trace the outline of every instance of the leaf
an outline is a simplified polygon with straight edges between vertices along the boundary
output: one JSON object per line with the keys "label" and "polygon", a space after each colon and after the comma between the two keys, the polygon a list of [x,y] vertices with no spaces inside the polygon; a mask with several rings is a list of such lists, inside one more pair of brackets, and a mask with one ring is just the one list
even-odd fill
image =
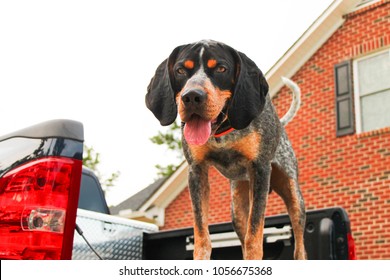
{"label": "leaf", "polygon": [[[167,150],[172,152],[176,154],[178,159],[183,160],[184,156],[182,151],[181,130],[181,125],[175,122],[167,128],[165,132],[158,131],[158,134],[150,138],[151,142],[157,145],[164,146]],[[157,174],[160,177],[164,177],[169,176],[175,172],[178,167],[177,165],[171,164],[164,166],[157,164],[155,166],[158,171]]]}
{"label": "leaf", "polygon": [[106,191],[110,188],[115,186],[115,184],[120,175],[120,174],[119,170],[113,173],[107,178],[105,178],[102,174],[98,168],[98,167],[100,163],[100,153],[96,152],[93,147],[89,147],[86,145],[84,145],[83,164],[85,166],[92,170],[94,172],[102,186],[103,190]]}

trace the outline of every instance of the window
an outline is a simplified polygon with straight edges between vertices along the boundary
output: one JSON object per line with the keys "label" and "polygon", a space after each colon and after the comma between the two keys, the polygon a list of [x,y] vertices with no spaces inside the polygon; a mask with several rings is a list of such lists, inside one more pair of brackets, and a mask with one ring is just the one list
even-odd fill
{"label": "window", "polygon": [[374,130],[386,127],[390,127],[390,50],[386,50],[386,51],[363,57],[354,61],[353,65],[355,104],[355,110],[356,128],[358,133]]}
{"label": "window", "polygon": [[83,169],[83,174],[82,172],[80,191],[78,208],[102,213],[109,214],[109,211],[99,182],[96,177],[89,175],[88,172]]}

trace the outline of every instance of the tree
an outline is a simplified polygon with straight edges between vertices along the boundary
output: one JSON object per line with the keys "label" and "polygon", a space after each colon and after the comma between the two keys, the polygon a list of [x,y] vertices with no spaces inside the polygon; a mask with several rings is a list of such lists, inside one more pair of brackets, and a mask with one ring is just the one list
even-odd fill
{"label": "tree", "polygon": [[[178,159],[181,163],[184,159],[182,150],[181,133],[181,126],[176,122],[175,122],[167,128],[166,132],[159,131],[157,135],[150,138],[151,142],[158,145],[166,147],[168,151],[175,153]],[[169,176],[177,170],[178,166],[177,164],[173,164],[163,165],[158,164],[154,166],[158,169],[157,175],[160,177],[165,177]]]}
{"label": "tree", "polygon": [[101,184],[103,189],[105,192],[115,185],[115,181],[117,180],[120,175],[120,174],[119,170],[111,174],[108,178],[102,175],[102,174],[98,168],[98,166],[100,162],[100,153],[97,152],[91,147],[84,145],[83,164],[85,166],[91,169],[95,174],[98,178]]}

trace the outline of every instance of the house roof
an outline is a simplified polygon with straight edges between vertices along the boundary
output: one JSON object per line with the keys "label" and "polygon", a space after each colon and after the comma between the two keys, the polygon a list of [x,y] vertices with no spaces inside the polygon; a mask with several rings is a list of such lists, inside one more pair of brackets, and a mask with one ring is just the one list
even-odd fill
{"label": "house roof", "polygon": [[[273,98],[283,85],[281,78],[282,76],[291,78],[306,62],[332,35],[345,21],[344,15],[352,12],[355,8],[363,3],[367,2],[367,0],[334,0],[331,4],[313,23],[302,35],[269,70],[266,75],[270,90],[270,96]],[[141,194],[143,190],[126,201],[133,203],[133,207],[137,206],[137,210],[145,212],[153,206],[163,208],[167,207],[181,192],[187,185],[187,178],[188,166],[187,162],[183,162],[171,177],[164,181],[157,181],[145,189],[145,193]],[[146,192],[149,187],[154,190],[153,192]]]}
{"label": "house roof", "polygon": [[361,4],[362,0],[334,0],[331,4],[312,24],[290,48],[286,52],[268,71],[265,75],[270,89],[270,96],[274,97],[277,92],[282,88],[283,84],[281,78],[283,76],[291,78],[304,64],[332,35],[343,23],[345,20],[344,15],[349,13],[354,10],[357,6]]}
{"label": "house roof", "polygon": [[111,207],[110,208],[110,212],[115,215],[119,214],[119,212],[123,210],[127,210],[132,209],[130,210],[136,211],[160,188],[167,179],[168,178],[164,177],[157,180],[144,189],[140,191],[126,200],[115,206]]}
{"label": "house roof", "polygon": [[153,195],[148,198],[145,202],[139,209],[141,211],[146,211],[153,206],[161,208],[165,208],[178,196],[187,185],[187,181],[188,165],[185,160],[179,167],[160,187]]}

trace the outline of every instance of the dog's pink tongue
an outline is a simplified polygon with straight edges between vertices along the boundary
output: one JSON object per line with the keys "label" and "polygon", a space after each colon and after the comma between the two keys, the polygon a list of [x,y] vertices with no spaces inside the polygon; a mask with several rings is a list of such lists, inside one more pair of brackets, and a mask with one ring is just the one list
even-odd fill
{"label": "dog's pink tongue", "polygon": [[201,118],[197,116],[193,116],[190,121],[186,122],[184,128],[184,135],[187,142],[188,143],[192,145],[201,145],[205,144],[210,136],[211,132],[211,121],[208,121]]}

